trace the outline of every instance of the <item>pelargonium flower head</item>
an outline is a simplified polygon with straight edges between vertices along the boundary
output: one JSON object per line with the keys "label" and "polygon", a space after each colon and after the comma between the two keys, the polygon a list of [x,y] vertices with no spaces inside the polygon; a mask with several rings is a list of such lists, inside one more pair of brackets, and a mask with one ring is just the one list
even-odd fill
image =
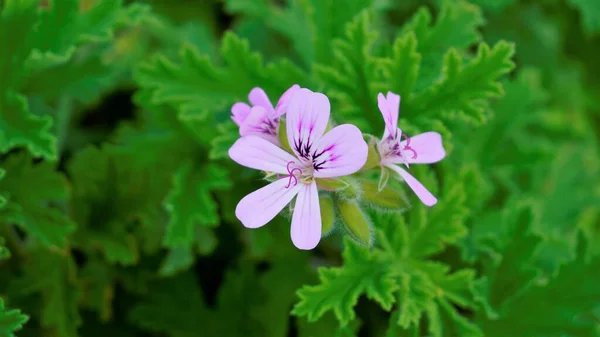
{"label": "pelargonium flower head", "polygon": [[441,160],[445,157],[445,151],[442,144],[442,138],[440,134],[436,132],[426,132],[409,138],[397,127],[400,103],[400,96],[389,91],[385,97],[381,92],[378,96],[378,106],[383,116],[385,123],[385,130],[382,138],[377,147],[381,158],[380,165],[389,168],[399,174],[422,202],[428,206],[432,206],[437,203],[437,199],[415,178],[404,169],[396,164],[404,164],[408,169],[410,164],[428,164],[437,162]]}
{"label": "pelargonium flower head", "polygon": [[231,109],[232,115],[232,120],[240,127],[239,131],[241,136],[256,135],[265,139],[275,144],[279,144],[278,135],[279,119],[287,111],[288,105],[293,93],[301,87],[294,85],[283,93],[275,107],[272,104],[264,90],[258,87],[253,88],[247,96],[251,106],[243,102],[238,102],[233,105]]}
{"label": "pelargonium flower head", "polygon": [[297,90],[289,103],[286,118],[286,129],[289,144],[293,154],[287,152],[270,142],[256,135],[241,136],[229,150],[229,156],[239,164],[250,168],[285,175],[268,185],[244,197],[236,207],[236,216],[246,228],[257,228],[269,223],[295,196],[296,200],[291,221],[291,240],[297,248],[306,250],[313,249],[320,242],[322,225],[316,179],[338,177],[352,174],[360,170],[367,160],[368,148],[360,130],[354,125],[346,124],[337,126],[325,133],[330,114],[330,103],[325,95],[302,88]]}

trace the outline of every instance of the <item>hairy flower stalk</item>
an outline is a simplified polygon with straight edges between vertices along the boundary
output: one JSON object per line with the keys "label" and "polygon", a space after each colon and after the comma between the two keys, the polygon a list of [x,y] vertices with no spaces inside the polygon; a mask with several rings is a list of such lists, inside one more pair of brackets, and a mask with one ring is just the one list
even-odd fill
{"label": "hairy flower stalk", "polygon": [[240,136],[256,135],[276,145],[279,145],[278,133],[280,120],[281,116],[286,113],[291,97],[300,87],[298,85],[294,85],[283,93],[275,107],[272,104],[264,90],[257,87],[252,89],[248,95],[248,99],[252,106],[242,102],[237,102],[231,107],[232,119],[239,127]]}
{"label": "hairy flower stalk", "polygon": [[383,116],[385,123],[385,130],[382,138],[377,144],[377,150],[380,156],[380,165],[382,168],[386,167],[397,173],[408,185],[425,205],[432,206],[437,203],[437,198],[430,193],[421,183],[398,164],[404,164],[408,169],[410,164],[428,164],[437,162],[441,160],[445,157],[445,151],[442,144],[442,138],[440,134],[435,132],[426,132],[409,138],[397,127],[398,121],[400,101],[400,96],[389,91],[385,97],[381,92],[378,96],[378,106]]}
{"label": "hairy flower stalk", "polygon": [[354,125],[346,124],[337,126],[325,133],[330,115],[330,104],[327,96],[303,88],[295,90],[289,102],[286,117],[286,129],[287,141],[294,155],[285,151],[261,135],[252,134],[241,137],[229,150],[229,156],[238,163],[247,167],[283,175],[275,181],[243,198],[236,207],[236,216],[247,228],[258,228],[269,222],[287,205],[296,197],[291,226],[291,240],[298,249],[313,249],[320,242],[322,226],[317,183],[316,178],[332,178],[350,175],[361,169],[367,160],[368,148],[360,130]]}

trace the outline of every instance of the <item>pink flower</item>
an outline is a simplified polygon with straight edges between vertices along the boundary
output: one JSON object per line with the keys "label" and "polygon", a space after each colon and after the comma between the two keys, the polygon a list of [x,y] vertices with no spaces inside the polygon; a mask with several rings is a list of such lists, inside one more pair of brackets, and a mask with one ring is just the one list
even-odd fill
{"label": "pink flower", "polygon": [[[400,101],[400,96],[388,91],[386,98],[381,92],[378,96],[378,106],[383,116],[385,123],[385,131],[382,139],[378,144],[378,148],[381,158],[380,165],[387,167],[398,173],[424,204],[431,207],[437,203],[437,199],[417,180],[404,169],[395,164],[404,164],[408,168],[410,164],[428,164],[437,162],[441,160],[445,157],[445,151],[442,144],[442,138],[440,134],[435,132],[426,132],[415,136],[411,138],[406,137],[397,126],[398,120]],[[405,140],[401,141],[401,136],[405,136]]]}
{"label": "pink flower", "polygon": [[252,106],[242,102],[238,102],[233,105],[231,109],[232,113],[232,120],[240,127],[239,131],[241,136],[256,135],[269,141],[277,145],[279,144],[278,136],[279,118],[286,112],[290,100],[293,93],[301,87],[294,85],[283,93],[278,102],[276,107],[274,108],[264,90],[258,87],[253,88],[250,92],[248,98]]}
{"label": "pink flower", "polygon": [[368,148],[360,130],[356,126],[347,124],[336,126],[324,135],[330,117],[330,104],[328,98],[320,93],[315,93],[307,89],[298,89],[291,99],[286,117],[286,128],[289,144],[293,151],[293,155],[260,137],[255,135],[240,137],[229,151],[230,157],[239,164],[247,167],[285,175],[285,176],[246,196],[236,206],[236,216],[246,228],[258,228],[269,222],[296,196],[291,225],[291,239],[297,248],[307,250],[315,248],[321,237],[321,218],[317,187],[315,178],[326,178],[350,175],[360,170],[367,160]]}

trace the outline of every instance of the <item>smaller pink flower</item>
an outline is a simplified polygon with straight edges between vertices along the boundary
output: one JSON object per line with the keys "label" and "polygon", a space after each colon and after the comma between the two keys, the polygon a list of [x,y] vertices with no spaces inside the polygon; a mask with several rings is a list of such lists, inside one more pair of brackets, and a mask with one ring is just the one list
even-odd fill
{"label": "smaller pink flower", "polygon": [[263,138],[253,135],[244,136],[237,140],[228,152],[231,159],[246,167],[284,175],[285,176],[247,195],[238,203],[235,213],[244,226],[250,228],[258,228],[271,221],[287,205],[296,197],[291,224],[291,239],[297,248],[307,250],[313,249],[320,242],[322,225],[316,178],[329,178],[350,175],[361,169],[367,160],[368,148],[360,130],[354,125],[346,124],[337,126],[325,133],[330,115],[330,104],[326,95],[299,88],[290,101],[286,117],[286,128],[289,145],[294,154],[289,153]]}
{"label": "smaller pink flower", "polygon": [[[440,134],[436,132],[426,132],[410,138],[406,137],[397,126],[399,113],[400,101],[400,96],[388,91],[386,98],[381,92],[378,96],[378,106],[383,116],[385,123],[385,129],[382,140],[378,144],[378,150],[381,156],[380,165],[387,167],[398,173],[424,204],[431,207],[437,203],[437,199],[416,179],[405,170],[397,164],[404,164],[408,168],[410,164],[428,164],[437,162],[441,160],[445,157],[445,151],[442,144],[442,138]],[[405,140],[401,140],[403,135]]]}
{"label": "smaller pink flower", "polygon": [[239,131],[241,136],[256,135],[269,141],[279,146],[278,134],[279,120],[282,115],[286,113],[288,105],[293,93],[299,89],[300,85],[294,85],[285,92],[281,96],[275,108],[273,106],[264,90],[258,87],[253,88],[250,92],[248,98],[252,106],[242,102],[238,102],[233,105],[231,109],[232,115],[232,120],[240,127]]}

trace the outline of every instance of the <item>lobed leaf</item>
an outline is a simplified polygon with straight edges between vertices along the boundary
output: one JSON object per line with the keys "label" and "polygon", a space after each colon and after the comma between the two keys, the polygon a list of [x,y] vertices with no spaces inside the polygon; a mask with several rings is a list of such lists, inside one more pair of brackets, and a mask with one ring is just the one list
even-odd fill
{"label": "lobed leaf", "polygon": [[0,337],[15,337],[14,333],[22,328],[25,323],[29,320],[29,316],[22,314],[20,310],[14,309],[7,309],[2,298],[0,298]]}
{"label": "lobed leaf", "polygon": [[155,56],[152,61],[142,64],[137,72],[136,80],[142,87],[152,91],[152,104],[168,104],[176,108],[181,118],[205,121],[221,121],[225,119],[223,113],[214,114],[215,111],[220,111],[237,101],[245,100],[251,89],[256,86],[262,87],[271,97],[272,103],[276,103],[276,94],[281,94],[295,83],[303,83],[305,75],[289,61],[285,60],[263,64],[262,58],[259,54],[251,52],[247,41],[242,40],[232,33],[225,33],[221,48],[221,55],[224,62],[224,66],[217,66],[212,63],[207,56],[199,54],[194,48],[188,45],[183,47],[180,53],[180,59],[176,64],[162,55]]}
{"label": "lobed leaf", "polygon": [[65,178],[59,173],[55,172],[54,165],[48,162],[43,162],[35,165],[31,162],[31,158],[26,155],[14,155],[5,160],[3,165],[7,175],[0,182],[0,190],[6,191],[8,197],[6,206],[0,210],[0,219],[4,222],[17,224],[30,235],[47,247],[64,247],[68,236],[75,230],[75,224],[60,209],[51,204],[55,203],[62,204],[70,197]]}
{"label": "lobed leaf", "polygon": [[375,300],[386,310],[390,310],[395,300],[394,293],[398,287],[389,268],[390,261],[381,256],[370,254],[367,247],[362,247],[346,238],[344,254],[344,267],[320,269],[319,274],[320,284],[316,286],[303,286],[298,292],[301,301],[295,305],[292,314],[299,316],[306,316],[309,322],[316,321],[328,311],[332,310],[343,327],[356,318],[353,308],[357,303],[359,297],[362,293],[366,293],[368,297]]}

